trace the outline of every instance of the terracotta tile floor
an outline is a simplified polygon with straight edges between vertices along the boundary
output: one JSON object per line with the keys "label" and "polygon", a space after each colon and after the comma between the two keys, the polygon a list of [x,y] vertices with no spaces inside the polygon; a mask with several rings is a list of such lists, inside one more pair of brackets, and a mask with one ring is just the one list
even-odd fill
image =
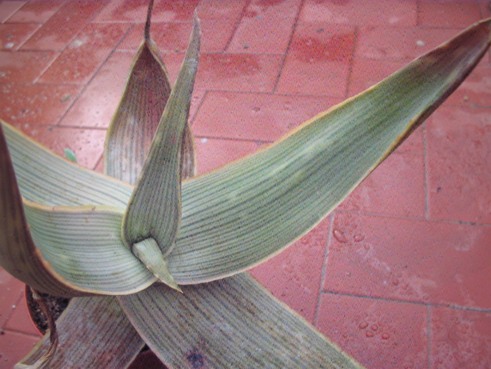
{"label": "terracotta tile floor", "polygon": [[[253,270],[253,274],[273,292],[370,369],[480,369],[491,368],[491,62],[489,53],[461,88],[331,215],[285,252]],[[491,15],[490,1],[456,0],[335,0],[202,0],[198,7],[203,29],[203,51],[191,116],[202,173],[249,153],[274,140],[309,117],[366,88],[475,21]],[[140,40],[146,1],[114,0],[95,1],[34,0],[0,2],[0,116],[61,154],[65,148],[72,148],[82,165],[99,169],[105,130],[120,97],[132,56]],[[38,335],[27,317],[22,284],[0,269],[0,369],[8,369],[32,347]],[[156,1],[153,30],[171,75],[174,79],[186,46],[192,13],[199,1]]]}

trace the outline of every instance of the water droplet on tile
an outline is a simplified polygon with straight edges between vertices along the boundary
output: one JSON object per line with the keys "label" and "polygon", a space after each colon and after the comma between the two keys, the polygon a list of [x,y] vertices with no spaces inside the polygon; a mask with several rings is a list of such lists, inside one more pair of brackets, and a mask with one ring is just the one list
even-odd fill
{"label": "water droplet on tile", "polygon": [[371,338],[374,337],[374,333],[371,331],[367,331],[365,335],[366,335],[367,338]]}
{"label": "water droplet on tile", "polygon": [[383,333],[381,336],[382,339],[384,340],[388,340],[390,337],[391,336],[387,333]]}
{"label": "water droplet on tile", "polygon": [[345,235],[344,232],[338,229],[334,229],[333,231],[333,235],[338,242],[343,243],[347,243],[348,241],[348,240]]}
{"label": "water droplet on tile", "polygon": [[425,46],[425,42],[422,40],[418,40],[417,39],[416,44],[418,47],[422,47]]}
{"label": "water droplet on tile", "polygon": [[201,138],[200,142],[203,143],[207,143],[208,141],[208,139],[206,138]]}
{"label": "water droplet on tile", "polygon": [[364,329],[368,327],[368,323],[366,322],[361,322],[358,327],[360,328],[358,329]]}
{"label": "water droplet on tile", "polygon": [[9,42],[4,45],[4,46],[6,49],[10,49],[14,47],[16,45],[12,42]]}
{"label": "water droplet on tile", "polygon": [[365,238],[365,236],[361,234],[355,234],[354,237],[354,241],[356,242],[360,242],[364,240]]}

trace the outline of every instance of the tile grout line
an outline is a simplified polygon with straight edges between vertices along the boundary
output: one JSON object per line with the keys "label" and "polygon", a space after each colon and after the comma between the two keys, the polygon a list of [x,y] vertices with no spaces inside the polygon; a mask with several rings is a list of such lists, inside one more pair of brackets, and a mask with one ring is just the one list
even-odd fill
{"label": "tile grout line", "polygon": [[355,54],[358,47],[360,30],[358,25],[357,25],[352,28],[354,28],[353,47],[352,45],[351,56],[349,61],[348,74],[345,88],[344,97],[345,99],[349,97],[350,89],[351,88],[353,71],[355,58]]}
{"label": "tile grout line", "polygon": [[334,221],[335,214],[331,212],[329,223],[327,229],[328,234],[327,235],[326,243],[324,247],[323,263],[321,271],[321,276],[319,284],[316,304],[314,312],[313,325],[317,328],[318,323],[320,307],[322,292],[325,281],[325,279],[327,272],[327,265],[329,253],[329,247],[331,243],[332,237],[332,232]]}
{"label": "tile grout line", "polygon": [[[192,117],[188,117],[188,123],[191,128],[193,126],[197,116],[205,100],[208,95],[209,90],[205,89],[204,88],[204,93],[200,100]],[[195,137],[194,135],[193,133],[193,137]]]}
{"label": "tile grout line", "polygon": [[24,288],[22,291],[14,302],[14,303],[11,307],[10,313],[8,315],[2,327],[0,327],[0,331],[4,331],[7,330],[6,327],[16,310],[23,297],[24,292]]}
{"label": "tile grout line", "polygon": [[428,170],[429,166],[428,159],[428,154],[427,131],[427,120],[422,125],[422,129],[423,151],[423,159],[424,181],[423,185],[424,195],[424,216],[425,220],[430,221],[430,213],[429,190],[429,175]]}
{"label": "tile grout line", "polygon": [[223,46],[223,51],[219,52],[216,53],[218,54],[225,54],[230,46],[231,43],[237,31],[238,27],[239,27],[244,16],[246,12],[246,10],[249,6],[252,0],[247,0],[244,5],[235,23],[234,29],[229,38],[225,44],[224,48]]}
{"label": "tile grout line", "polygon": [[[278,71],[276,78],[271,94],[274,95],[277,93],[278,87],[282,73],[286,63],[286,60],[289,54],[294,35],[295,35],[300,16],[303,9],[305,0],[301,0],[299,6],[298,10],[293,23],[291,33],[285,51],[282,55],[282,59],[279,66]],[[297,96],[296,94],[291,96]]]}
{"label": "tile grout line", "polygon": [[390,219],[411,221],[426,222],[432,224],[439,224],[439,223],[455,225],[462,225],[484,227],[490,227],[491,225],[490,223],[480,223],[469,221],[465,221],[450,219],[427,219],[424,217],[395,215],[365,211],[360,211],[340,209],[336,209],[337,212],[345,214],[350,214],[359,215],[367,217],[372,217],[386,219]]}
{"label": "tile grout line", "polygon": [[320,292],[323,294],[341,296],[353,297],[360,298],[368,300],[381,301],[406,304],[410,305],[427,306],[445,308],[457,311],[464,311],[482,313],[487,314],[491,314],[491,308],[481,308],[477,307],[461,306],[456,304],[448,303],[431,303],[419,301],[410,300],[406,300],[395,298],[376,296],[365,295],[356,293],[343,292],[332,290],[327,289]]}
{"label": "tile grout line", "polygon": [[427,316],[426,322],[427,326],[426,336],[427,338],[427,365],[428,369],[432,368],[433,361],[432,352],[432,347],[433,335],[431,323],[432,321],[432,306],[428,304],[426,308]]}

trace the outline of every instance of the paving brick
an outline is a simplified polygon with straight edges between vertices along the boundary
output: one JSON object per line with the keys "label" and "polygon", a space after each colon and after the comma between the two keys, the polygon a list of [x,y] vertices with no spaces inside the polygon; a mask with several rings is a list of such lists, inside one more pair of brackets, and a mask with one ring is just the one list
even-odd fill
{"label": "paving brick", "polygon": [[65,47],[77,34],[100,10],[109,0],[98,1],[84,0],[78,1],[68,1],[52,16],[46,21],[43,25],[22,47],[23,50],[63,50]]}
{"label": "paving brick", "polygon": [[0,3],[0,22],[4,22],[12,16],[19,9],[27,2],[25,1],[4,1]]}
{"label": "paving brick", "polygon": [[324,288],[336,292],[428,303],[450,304],[487,309],[491,308],[491,295],[487,293],[487,282],[491,267],[487,261],[491,256],[491,250],[488,246],[491,235],[491,227],[483,226],[459,225],[452,223],[431,222],[363,216],[338,213],[335,217]]}
{"label": "paving brick", "polygon": [[488,369],[491,362],[491,312],[482,312],[458,310],[442,307],[437,307],[432,309],[431,319],[432,341],[431,349],[432,351],[432,364],[430,369]]}
{"label": "paving brick", "polygon": [[62,120],[61,125],[75,127],[108,127],[123,93],[125,85],[129,72],[134,53],[120,52],[114,52],[100,69],[84,91]]}
{"label": "paving brick", "polygon": [[372,0],[363,3],[346,1],[332,1],[306,0],[299,18],[301,22],[317,22],[321,21],[331,23],[347,24],[366,25],[415,25],[417,17],[415,0]]}
{"label": "paving brick", "polygon": [[37,336],[41,337],[41,334],[36,327],[29,314],[27,304],[24,293],[21,298],[17,303],[16,306],[7,323],[5,326],[6,330],[23,333],[33,336]]}
{"label": "paving brick", "polygon": [[330,294],[322,294],[317,326],[323,334],[330,338],[344,350],[350,354],[368,369],[392,369],[396,368],[413,369],[427,369],[427,330],[426,325],[427,315],[425,306],[396,302]]}
{"label": "paving brick", "polygon": [[476,2],[472,1],[446,0],[420,0],[418,7],[418,25],[437,27],[460,27],[464,28],[481,19],[481,15],[479,6]]}
{"label": "paving brick", "polygon": [[423,150],[422,129],[420,128],[364,180],[354,192],[350,194],[344,202],[340,205],[339,209],[405,217],[414,217],[423,218],[425,214],[424,169],[424,157]]}
{"label": "paving brick", "polygon": [[104,62],[128,29],[128,25],[120,24],[88,24],[76,37],[48,68],[39,79],[41,82],[58,83],[75,83],[84,84],[88,82],[100,65]]}
{"label": "paving brick", "polygon": [[394,27],[368,26],[361,28],[359,32],[356,52],[356,56],[364,58],[381,60],[385,62],[389,60],[403,60],[408,62],[417,57],[422,55],[454,36],[461,31],[461,28],[441,29],[425,29],[417,27]]}
{"label": "paving brick", "polygon": [[[144,0],[126,0],[118,2],[113,1],[106,5],[105,7],[96,18],[96,22],[107,21],[125,21],[125,22],[145,19],[148,5],[148,1]],[[165,21],[166,22],[173,21],[171,22],[191,21],[194,11],[198,4],[198,0],[190,0],[162,1],[155,1],[152,17],[152,21],[159,22]]]}
{"label": "paving brick", "polygon": [[250,94],[226,92],[209,92],[203,102],[193,124],[195,134],[207,137],[219,137],[267,141],[274,141],[295,127],[338,102],[338,99],[334,99],[322,97],[296,97],[260,94]]}
{"label": "paving brick", "polygon": [[240,23],[234,35],[228,50],[232,52],[261,53],[284,54],[289,44],[293,29],[295,18],[279,18],[279,16],[270,17],[257,15],[255,16],[245,16]]}
{"label": "paving brick", "polygon": [[200,64],[196,80],[196,88],[202,89],[232,91],[255,92],[272,92],[278,75],[282,57],[274,55],[225,54],[203,54],[200,60]]}
{"label": "paving brick", "polygon": [[24,125],[51,124],[56,124],[65,113],[76,98],[80,91],[80,87],[75,85],[33,84],[2,84],[0,87],[0,116],[8,122],[15,125],[19,128]]}
{"label": "paving brick", "polygon": [[18,83],[21,82],[32,82],[36,79],[55,57],[55,53],[48,51],[33,51],[13,53],[9,51],[0,51],[0,82]]}
{"label": "paving brick", "polygon": [[350,61],[354,45],[355,33],[352,27],[343,25],[331,26],[324,23],[300,24],[296,28],[285,64],[283,68],[277,89],[278,93],[290,94],[321,95],[344,97],[346,93]]}
{"label": "paving brick", "polygon": [[17,303],[21,297],[24,289],[23,283],[19,281],[12,276],[6,271],[0,267],[0,330],[3,329],[6,323],[14,311]]}
{"label": "paving brick", "polygon": [[248,154],[252,153],[257,150],[258,146],[256,143],[249,141],[241,141],[218,139],[203,137],[195,137],[195,147],[197,158],[197,169],[199,174],[202,174],[218,168],[230,162],[241,158]]}
{"label": "paving brick", "polygon": [[318,301],[322,267],[324,263],[324,255],[328,237],[328,231],[330,218],[326,218],[321,222],[315,228],[292,245],[285,251],[259,266],[252,269],[251,274],[278,298],[290,306],[310,322],[313,323],[316,308]]}
{"label": "paving brick", "polygon": [[17,362],[19,361],[32,349],[39,339],[38,337],[34,337],[26,334],[8,331],[4,331],[0,336],[0,369],[12,369]]}
{"label": "paving brick", "polygon": [[17,23],[45,23],[50,17],[54,15],[63,4],[65,0],[31,0],[24,5],[13,15],[8,19],[8,22]]}
{"label": "paving brick", "polygon": [[25,24],[0,24],[0,50],[17,50],[37,29],[40,25],[29,23]]}
{"label": "paving brick", "polygon": [[491,153],[489,149],[491,142],[490,118],[489,109],[477,108],[468,108],[445,106],[436,111],[427,125],[429,213],[432,219],[444,219],[482,223],[491,223],[491,172],[490,167]]}
{"label": "paving brick", "polygon": [[24,129],[28,135],[38,142],[49,148],[59,155],[65,158],[64,149],[70,149],[75,153],[78,164],[87,168],[92,169],[96,166],[99,159],[103,151],[105,135],[105,130],[93,129],[85,129],[38,125]]}

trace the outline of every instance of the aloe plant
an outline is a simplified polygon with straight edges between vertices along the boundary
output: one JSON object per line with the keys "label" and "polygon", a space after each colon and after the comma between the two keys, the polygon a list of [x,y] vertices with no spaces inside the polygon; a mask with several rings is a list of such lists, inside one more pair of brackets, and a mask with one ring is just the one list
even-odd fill
{"label": "aloe plant", "polygon": [[127,368],[146,343],[169,368],[362,368],[359,364],[243,272],[278,253],[315,226],[372,171],[464,80],[489,47],[491,36],[491,19],[479,22],[366,91],[312,118],[271,146],[206,175],[194,177],[193,139],[187,120],[199,55],[200,35],[199,21],[195,20],[189,46],[176,83],[172,89],[158,50],[150,37],[150,5],[143,41],[135,57],[123,97],[108,130],[104,152],[105,175],[89,171],[48,151],[2,120],[0,127],[0,264],[11,274],[31,286],[37,297],[39,292],[72,298],[69,306],[52,329],[15,368]]}

